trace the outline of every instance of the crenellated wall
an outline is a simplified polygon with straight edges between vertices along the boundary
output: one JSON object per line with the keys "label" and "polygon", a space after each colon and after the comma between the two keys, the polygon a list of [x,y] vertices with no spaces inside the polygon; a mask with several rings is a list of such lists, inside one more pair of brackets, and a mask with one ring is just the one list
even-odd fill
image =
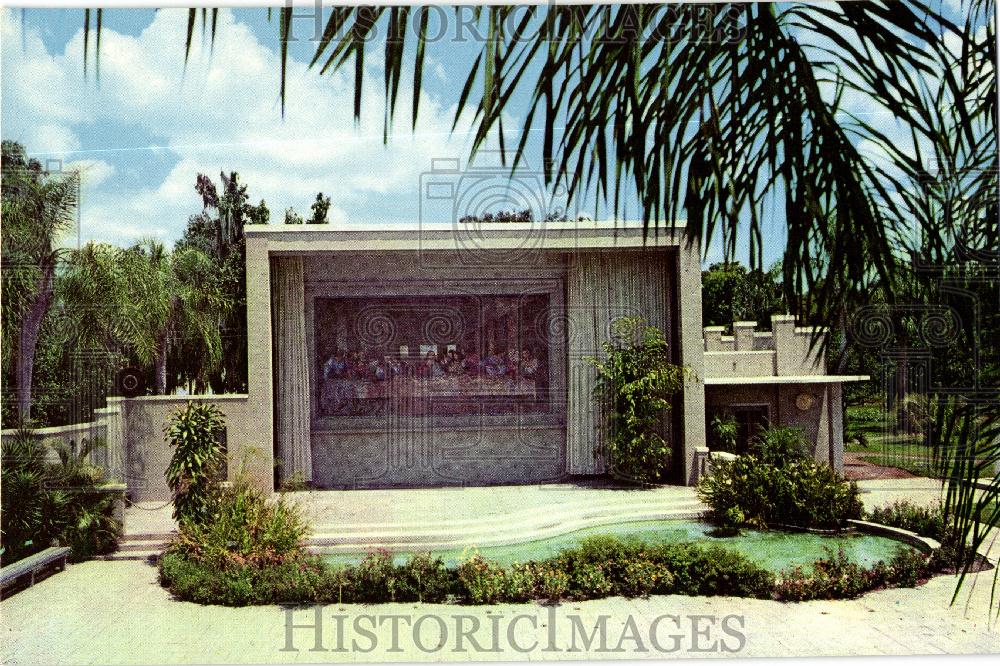
{"label": "crenellated wall", "polygon": [[826,374],[823,360],[818,354],[818,346],[811,347],[815,333],[826,334],[824,329],[817,330],[811,327],[797,327],[793,315],[773,315],[771,319],[772,331],[758,331],[756,322],[740,321],[733,323],[733,335],[724,335],[725,327],[713,326],[703,328],[705,378],[724,378],[782,376],[809,376]]}

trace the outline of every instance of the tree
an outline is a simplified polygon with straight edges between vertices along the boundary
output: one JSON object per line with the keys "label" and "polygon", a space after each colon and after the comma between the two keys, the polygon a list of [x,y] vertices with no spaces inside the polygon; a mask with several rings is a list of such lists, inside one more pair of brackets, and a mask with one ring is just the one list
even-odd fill
{"label": "tree", "polygon": [[303,224],[304,222],[303,218],[297,213],[293,207],[286,208],[284,219],[284,224],[289,225]]}
{"label": "tree", "polygon": [[780,277],[780,266],[776,265],[767,271],[751,270],[737,262],[721,262],[712,265],[702,273],[702,298],[703,324],[707,326],[729,326],[736,321],[755,321],[765,328],[769,328],[771,315],[788,312],[788,308],[784,299]]}
{"label": "tree", "polygon": [[18,418],[24,423],[31,419],[35,355],[44,320],[50,309],[55,289],[56,272],[62,251],[58,246],[60,236],[72,226],[78,201],[79,173],[49,173],[36,160],[28,159],[23,146],[5,140],[2,145],[3,178],[2,207],[2,228],[4,369],[10,368],[16,388]]}
{"label": "tree", "polygon": [[168,360],[175,349],[183,345],[189,357],[180,375],[202,381],[221,364],[222,356],[220,323],[231,309],[231,302],[221,288],[214,263],[208,254],[190,245],[177,246],[171,254],[160,242],[149,241],[124,249],[106,244],[91,243],[72,255],[62,282],[61,296],[64,300],[66,329],[70,329],[77,343],[123,355],[152,370],[155,392],[164,395],[173,385],[168,374]]}
{"label": "tree", "polygon": [[330,197],[324,197],[321,191],[316,195],[316,199],[311,206],[311,217],[305,222],[308,224],[326,224],[328,221],[328,212],[331,205],[331,201]]}
{"label": "tree", "polygon": [[[222,364],[207,375],[207,381],[217,393],[246,391],[247,380],[245,237],[244,229],[247,224],[267,224],[271,215],[264,200],[257,205],[250,204],[246,186],[240,184],[238,172],[220,173],[221,191],[209,177],[198,173],[195,186],[204,201],[201,214],[191,217],[178,247],[194,247],[209,256],[215,264],[215,279],[230,306],[219,325],[222,344]],[[186,353],[178,353],[172,364],[182,367],[190,356]]]}

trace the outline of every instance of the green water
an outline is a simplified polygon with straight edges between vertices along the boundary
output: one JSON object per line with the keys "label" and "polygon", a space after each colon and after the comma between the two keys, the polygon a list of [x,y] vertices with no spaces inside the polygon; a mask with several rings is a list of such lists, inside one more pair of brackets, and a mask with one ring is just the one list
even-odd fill
{"label": "green water", "polygon": [[[741,553],[774,573],[793,566],[806,566],[827,555],[827,548],[836,553],[841,546],[851,560],[867,567],[880,560],[888,560],[898,549],[910,547],[888,538],[853,533],[830,536],[807,533],[797,533],[774,530],[763,532],[747,530],[734,537],[710,537],[711,526],[695,521],[670,520],[623,523],[587,528],[553,537],[519,544],[477,548],[482,557],[504,564],[544,559],[556,554],[563,549],[577,545],[583,538],[594,535],[613,535],[623,539],[636,539],[649,543],[697,542],[704,544],[716,544]],[[447,566],[453,566],[463,559],[463,550],[438,550],[433,554],[442,557]],[[365,553],[345,553],[325,556],[329,561],[342,564],[359,562]],[[403,562],[406,558],[406,553],[400,553],[396,559]],[[466,557],[473,551],[470,547],[465,552]]]}

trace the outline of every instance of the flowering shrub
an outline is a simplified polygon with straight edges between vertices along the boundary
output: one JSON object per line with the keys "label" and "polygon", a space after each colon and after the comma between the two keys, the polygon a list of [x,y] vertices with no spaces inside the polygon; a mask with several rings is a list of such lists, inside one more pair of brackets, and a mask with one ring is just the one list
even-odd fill
{"label": "flowering shrub", "polygon": [[281,498],[269,500],[246,480],[241,478],[231,488],[219,491],[206,506],[208,518],[200,522],[181,522],[177,536],[169,547],[169,551],[216,567],[239,566],[265,567],[279,563],[291,555],[298,555],[308,531],[306,523],[297,507]]}
{"label": "flowering shrub", "polygon": [[458,586],[461,592],[468,602],[474,604],[491,604],[506,600],[510,586],[506,572],[503,568],[487,560],[476,554],[460,563],[457,569]]}
{"label": "flowering shrub", "polygon": [[888,562],[879,561],[868,569],[850,561],[842,549],[814,563],[810,573],[799,566],[781,573],[781,578],[775,587],[775,594],[778,599],[786,601],[802,601],[818,599],[844,599],[855,598],[866,592],[883,587],[913,587],[931,574],[928,556],[908,548],[900,548]]}

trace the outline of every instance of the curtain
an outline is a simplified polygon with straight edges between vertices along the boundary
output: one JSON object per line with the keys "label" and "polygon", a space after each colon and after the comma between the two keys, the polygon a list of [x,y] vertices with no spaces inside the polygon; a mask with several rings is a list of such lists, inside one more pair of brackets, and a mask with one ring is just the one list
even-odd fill
{"label": "curtain", "polygon": [[302,257],[274,257],[271,264],[273,285],[274,380],[276,459],[279,463],[279,480],[286,480],[298,473],[307,482],[312,480],[312,469],[310,435],[310,403],[309,363],[306,341],[305,316],[304,274]]}
{"label": "curtain", "polygon": [[567,444],[566,467],[569,474],[599,474],[606,470],[603,452],[603,430],[598,405],[593,396],[596,372],[589,359],[603,356],[600,344],[609,339],[612,321],[622,317],[643,317],[649,324],[660,328],[671,339],[668,302],[668,254],[664,251],[643,250],[632,252],[592,252],[573,255],[568,271],[566,320],[568,360],[567,394]]}

